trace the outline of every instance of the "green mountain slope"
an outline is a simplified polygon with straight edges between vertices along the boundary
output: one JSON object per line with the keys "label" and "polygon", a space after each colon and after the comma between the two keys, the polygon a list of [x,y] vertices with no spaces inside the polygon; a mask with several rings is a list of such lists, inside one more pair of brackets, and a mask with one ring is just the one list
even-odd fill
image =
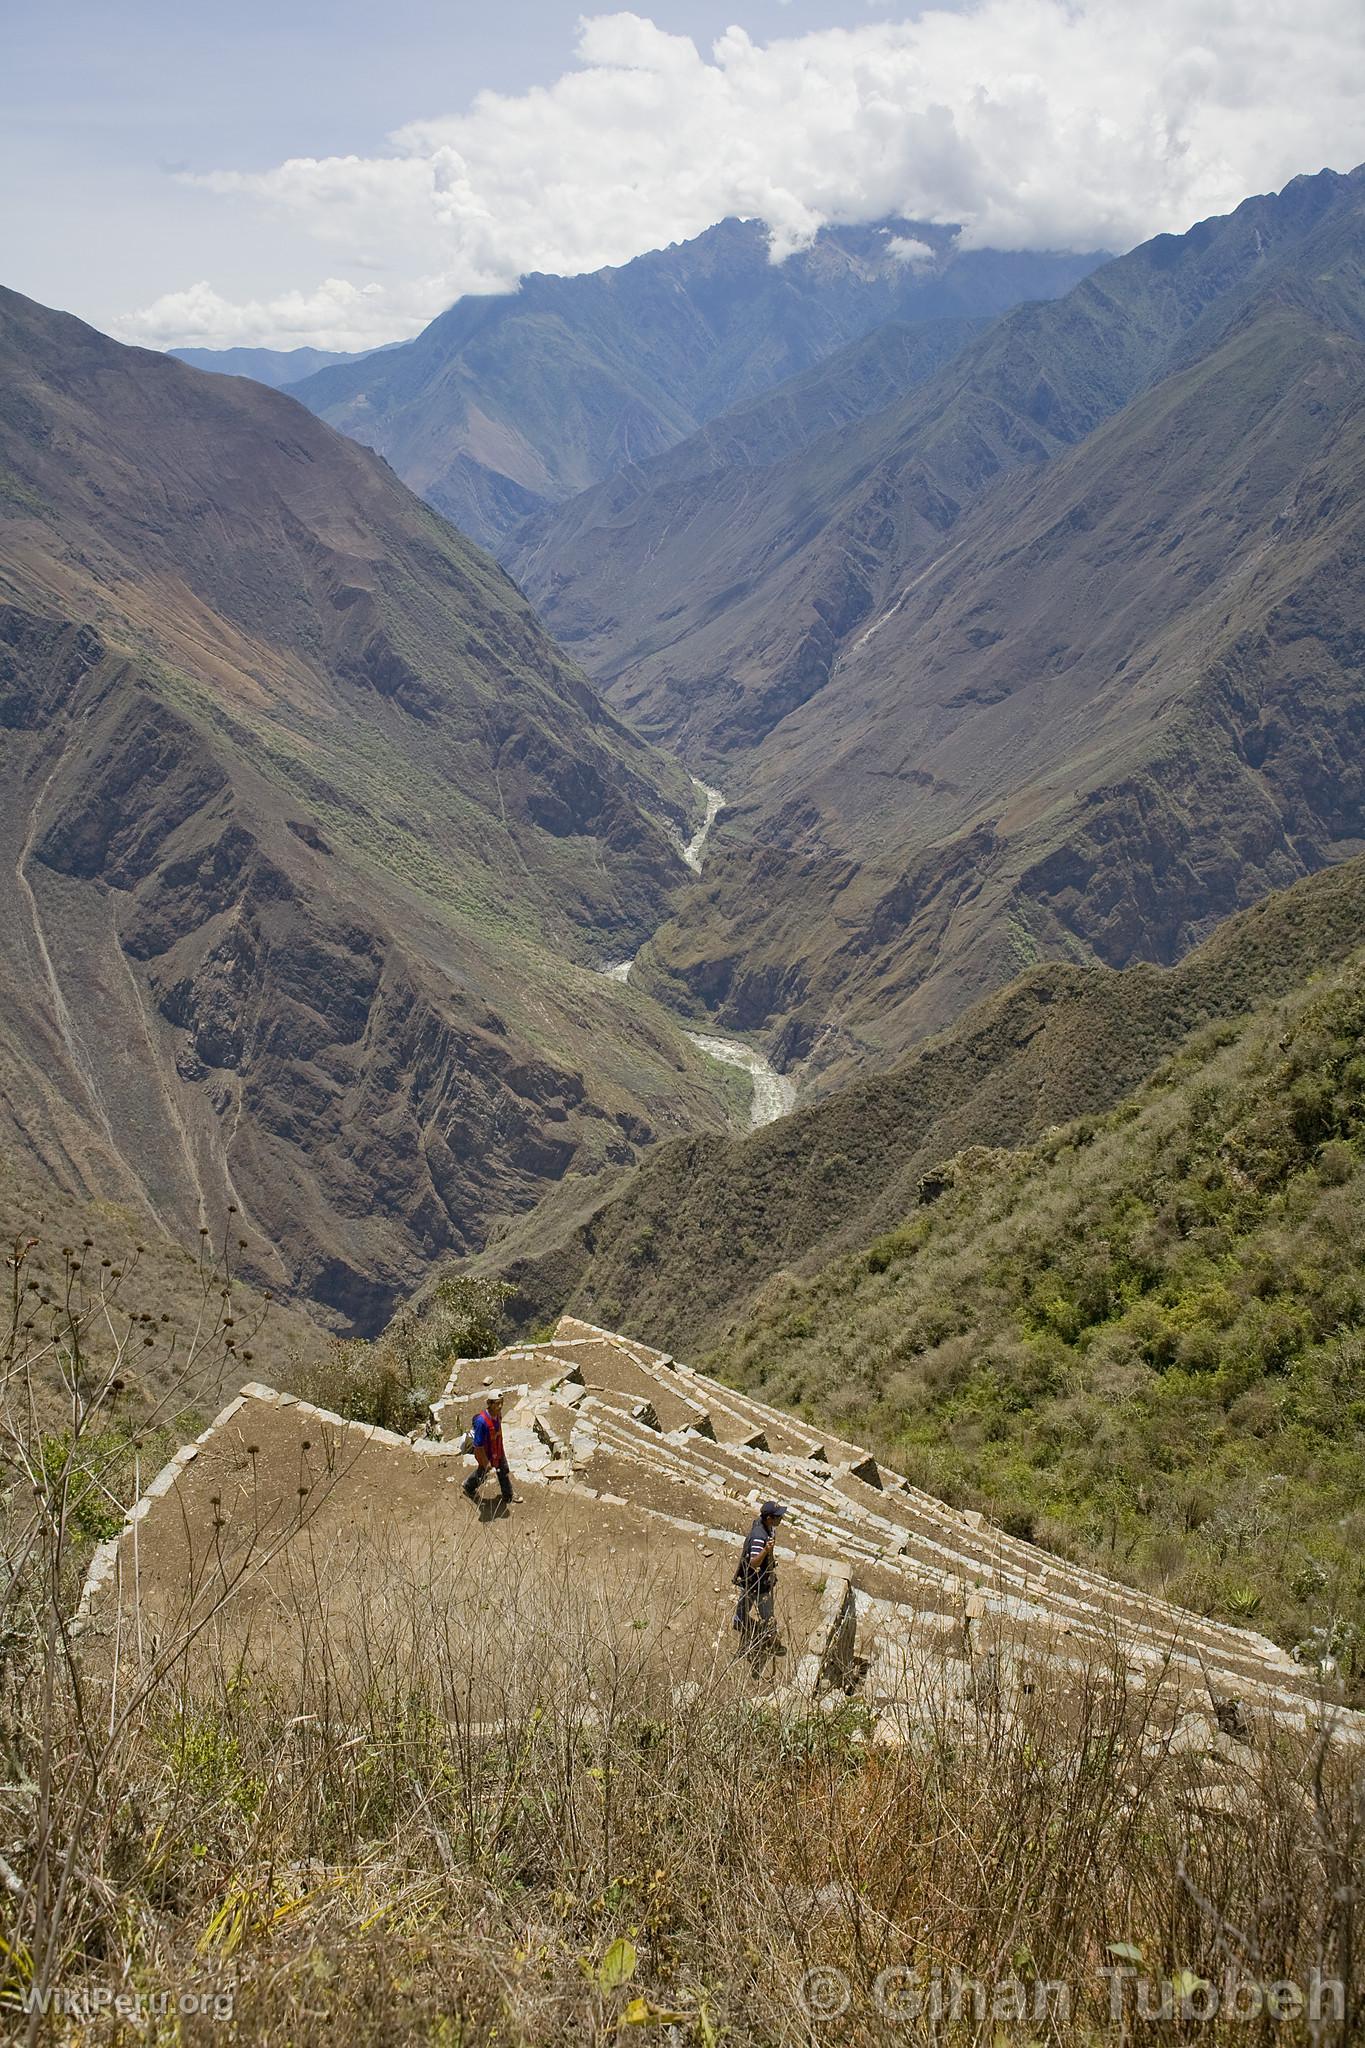
{"label": "green mountain slope", "polygon": [[842,1251],[862,1246],[917,1206],[920,1180],[968,1146],[1011,1147],[1033,1143],[1054,1124],[1112,1109],[1193,1031],[1214,1019],[1236,1018],[1264,998],[1291,991],[1349,957],[1365,938],[1365,859],[1357,858],[1273,895],[1231,920],[1173,969],[1141,965],[1120,972],[1055,963],[1036,967],[981,1003],[891,1072],[855,1082],[745,1138],[700,1135],[662,1145],[607,1196],[567,1181],[536,1214],[488,1250],[484,1262],[513,1282],[522,1323],[545,1320],[564,1307],[692,1358],[744,1325],[756,1298],[781,1272],[811,1273]]}
{"label": "green mountain slope", "polygon": [[1255,1625],[1355,1671],[1365,1663],[1365,1435],[1365,950],[1332,975],[1242,1021],[1208,1026],[1113,1113],[1064,1126],[1021,1153],[969,1150],[944,1171],[942,1193],[868,1248],[808,1278],[777,1281],[713,1361],[770,1397],[872,1432],[922,1484],[985,1506],[1016,1530],[1160,1588],[1176,1600]]}
{"label": "green mountain slope", "polygon": [[0,1132],[69,1191],[119,1200],[183,1242],[237,1204],[255,1277],[373,1328],[438,1253],[476,1246],[491,1214],[523,1207],[567,1166],[626,1160],[646,1136],[725,1116],[707,1066],[643,998],[605,985],[591,963],[639,942],[687,871],[678,848],[696,804],[686,776],[624,729],[549,641],[506,575],[401,486],[383,464],[280,394],[117,344],[8,292],[0,298],[0,857],[10,884],[0,914],[0,948],[9,996],[0,1026]]}
{"label": "green mountain slope", "polygon": [[[296,386],[296,394],[326,420],[384,454],[404,479],[464,530],[493,546],[526,518],[670,447],[719,412],[755,396],[889,319],[970,319],[1068,289],[1098,258],[1044,253],[958,250],[954,230],[903,222],[823,230],[810,249],[774,266],[762,222],[726,220],[697,239],[580,277],[527,276],[515,293],[461,300],[410,344],[319,373]],[[896,246],[910,239],[933,254],[907,263]]]}
{"label": "green mountain slope", "polygon": [[549,1253],[546,1228],[485,1255],[518,1285],[521,1319],[543,1318],[562,1303],[669,1349],[808,1418],[872,1444],[926,1488],[1167,1596],[1365,1670],[1365,1517],[1365,860],[1358,859],[1266,899],[1171,970],[1036,968],[888,1076],[853,1086],[742,1141],[703,1139],[662,1147]]}

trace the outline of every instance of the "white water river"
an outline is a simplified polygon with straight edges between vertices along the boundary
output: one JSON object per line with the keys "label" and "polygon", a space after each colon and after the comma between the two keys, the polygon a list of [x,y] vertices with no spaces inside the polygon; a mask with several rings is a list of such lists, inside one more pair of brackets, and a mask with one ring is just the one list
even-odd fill
{"label": "white water river", "polygon": [[[712,1034],[685,1030],[684,1035],[704,1053],[722,1063],[749,1073],[752,1084],[750,1124],[753,1129],[780,1118],[794,1107],[797,1086],[793,1080],[777,1072],[765,1056],[746,1043]],[[696,874],[701,874],[706,845],[717,816],[724,807],[723,793],[692,777],[693,785],[705,798],[705,814],[700,828],[682,849],[684,859]],[[627,983],[634,961],[630,959],[610,965],[601,970],[608,979]]]}

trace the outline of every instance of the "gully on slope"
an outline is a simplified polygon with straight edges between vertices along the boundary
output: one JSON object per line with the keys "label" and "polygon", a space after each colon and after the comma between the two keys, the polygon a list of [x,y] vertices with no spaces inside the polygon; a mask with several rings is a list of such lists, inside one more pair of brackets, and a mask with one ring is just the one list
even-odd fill
{"label": "gully on slope", "polygon": [[[761,1052],[738,1040],[688,1030],[683,1034],[704,1053],[724,1064],[748,1072],[752,1082],[750,1125],[754,1129],[785,1115],[795,1106],[797,1088],[794,1080],[777,1072]],[[695,873],[701,874],[706,845],[716,819],[724,805],[723,793],[693,777],[693,785],[705,799],[705,814],[700,828],[683,849],[684,858]],[[607,966],[602,970],[607,978],[623,983],[628,982],[634,958]]]}

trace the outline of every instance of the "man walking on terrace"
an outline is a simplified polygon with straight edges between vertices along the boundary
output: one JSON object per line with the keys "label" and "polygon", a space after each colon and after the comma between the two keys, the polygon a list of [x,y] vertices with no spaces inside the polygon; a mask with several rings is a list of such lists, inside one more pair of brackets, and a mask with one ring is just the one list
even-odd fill
{"label": "man walking on terrace", "polygon": [[733,1623],[741,1638],[740,1654],[747,1657],[756,1674],[767,1656],[781,1654],[774,1619],[777,1568],[775,1551],[777,1528],[787,1509],[772,1501],[764,1503],[744,1542],[734,1581],[741,1591]]}
{"label": "man walking on terrace", "polygon": [[494,1393],[487,1396],[484,1408],[475,1415],[472,1430],[472,1447],[476,1462],[474,1470],[464,1482],[463,1491],[471,1501],[477,1501],[481,1486],[490,1471],[496,1474],[503,1508],[515,1500],[502,1434],[502,1395]]}

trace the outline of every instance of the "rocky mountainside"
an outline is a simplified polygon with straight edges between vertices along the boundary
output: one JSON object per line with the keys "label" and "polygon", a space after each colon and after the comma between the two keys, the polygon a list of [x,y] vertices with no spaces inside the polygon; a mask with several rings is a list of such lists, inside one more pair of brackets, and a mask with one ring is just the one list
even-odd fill
{"label": "rocky mountainside", "polygon": [[769,1047],[817,1081],[886,1061],[1037,957],[1171,961],[1242,903],[1357,849],[1364,839],[1365,701],[1360,668],[1365,326],[1365,175],[1321,174],[1103,267],[1060,301],[1016,309],[908,396],[762,467],[702,466],[652,495],[640,480],[581,519],[566,507],[519,567],[554,623],[646,731],[680,745],[730,799],[707,878],[652,949],[653,968],[723,1024],[765,1033]]}
{"label": "rocky mountainside", "polygon": [[119,1200],[183,1243],[235,1210],[253,1276],[360,1328],[374,1327],[438,1254],[476,1246],[491,1216],[523,1206],[568,1166],[624,1162],[649,1135],[725,1118],[713,1071],[644,999],[606,983],[592,963],[637,944],[688,872],[679,849],[696,804],[687,776],[627,732],[557,651],[502,571],[402,487],[385,465],[284,396],[118,344],[9,292],[0,297],[0,848],[6,871],[0,950],[9,995],[0,1027],[0,1134],[69,1194]]}
{"label": "rocky mountainside", "polygon": [[744,1138],[702,1134],[664,1143],[606,1193],[567,1184],[484,1253],[480,1265],[514,1284],[513,1308],[522,1326],[541,1326],[566,1307],[686,1355],[719,1354],[778,1275],[807,1275],[897,1224],[934,1188],[945,1162],[970,1146],[1017,1147],[1036,1143],[1052,1126],[1112,1110],[1193,1032],[1216,1020],[1238,1018],[1264,999],[1291,994],[1348,960],[1365,940],[1365,858],[1358,857],[1276,893],[1229,920],[1174,968],[1138,964],[1122,971],[1056,962],[1033,967],[888,1072],[851,1083]]}
{"label": "rocky mountainside", "polygon": [[512,294],[462,299],[409,344],[305,379],[295,394],[323,418],[383,454],[406,481],[464,530],[493,546],[523,520],[621,470],[663,452],[726,408],[743,403],[888,320],[966,320],[1064,291],[1101,259],[1064,254],[958,249],[954,230],[902,221],[824,230],[810,248],[775,266],[762,222],[731,219],[692,240],[623,265],[570,279],[533,273]]}
{"label": "rocky mountainside", "polygon": [[[522,523],[504,544],[504,558],[564,643],[591,665],[603,686],[635,697],[646,723],[655,715],[650,682],[652,658],[675,638],[672,622],[716,607],[704,580],[717,566],[713,537],[731,509],[738,519],[748,493],[765,491],[768,471],[796,461],[807,449],[837,445],[859,421],[878,414],[935,376],[991,323],[984,318],[947,318],[888,323],[838,349],[810,369],[727,411],[658,457],[629,464],[600,483]],[[695,691],[698,718],[709,727],[717,684],[713,681]],[[669,738],[686,747],[694,736],[685,713]],[[694,552],[699,583],[693,596],[683,558]]]}

